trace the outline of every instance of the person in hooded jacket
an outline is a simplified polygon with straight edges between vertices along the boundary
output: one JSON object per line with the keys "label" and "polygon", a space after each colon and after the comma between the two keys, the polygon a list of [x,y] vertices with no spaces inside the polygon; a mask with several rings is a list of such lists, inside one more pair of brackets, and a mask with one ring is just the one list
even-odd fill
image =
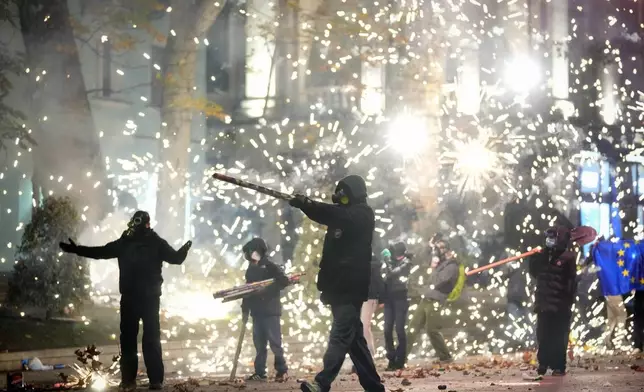
{"label": "person in hooded jacket", "polygon": [[243,246],[242,250],[245,258],[250,263],[245,275],[246,283],[251,283],[271,279],[275,279],[271,285],[257,293],[242,300],[242,312],[249,312],[253,320],[253,340],[256,351],[254,366],[255,370],[253,374],[246,379],[250,381],[266,381],[267,344],[269,345],[274,355],[275,360],[274,365],[276,372],[276,381],[283,382],[288,379],[287,374],[288,370],[282,346],[282,338],[280,320],[281,312],[280,291],[289,285],[289,280],[280,267],[271,261],[268,257],[268,246],[262,238],[254,238]]}
{"label": "person in hooded jacket", "polygon": [[424,269],[430,271],[428,276],[423,278],[418,293],[421,297],[411,318],[407,346],[407,353],[410,353],[419,336],[425,330],[440,362],[453,362],[452,356],[441,332],[443,326],[441,314],[441,309],[447,306],[447,299],[456,286],[459,275],[459,264],[454,253],[446,239],[437,234],[429,243],[432,253],[431,266],[418,269],[421,274]]}
{"label": "person in hooded jacket", "polygon": [[[387,252],[383,255],[386,270],[385,281],[384,318],[384,334],[386,350],[386,355],[389,362],[387,368],[388,371],[403,369],[405,365],[406,359],[407,338],[405,330],[409,305],[407,284],[412,266],[411,261],[412,255],[407,252],[406,245],[402,242],[398,242],[389,248]],[[398,345],[394,345],[394,327],[398,340]]]}
{"label": "person in hooded jacket", "polygon": [[577,268],[576,263],[578,250],[574,248],[570,229],[563,226],[548,228],[545,233],[545,250],[529,258],[529,273],[536,281],[535,304],[535,312],[537,316],[537,346],[538,374],[543,375],[547,372],[548,368],[553,369],[553,376],[562,376],[566,374],[566,357],[572,313],[572,308],[576,294],[576,282]]}
{"label": "person in hooded jacket", "polygon": [[362,387],[369,392],[384,392],[385,389],[378,374],[366,341],[360,315],[363,302],[368,299],[371,276],[372,241],[375,224],[375,213],[367,203],[367,187],[363,178],[356,175],[349,175],[339,182],[332,197],[333,204],[314,201],[303,195],[295,195],[289,202],[291,206],[298,208],[312,220],[327,227],[317,279],[317,287],[321,294],[321,301],[330,306],[333,317],[328,346],[323,358],[323,370],[317,374],[313,382],[303,382],[300,389],[305,392],[329,392],[332,383],[340,371],[347,352],[355,367]]}
{"label": "person in hooded jacket", "polygon": [[92,247],[76,245],[70,238],[69,243],[60,242],[60,248],[65,252],[93,259],[117,259],[119,268],[119,289],[121,296],[120,306],[121,390],[128,391],[135,390],[138,364],[137,341],[139,322],[143,321],[143,330],[142,347],[144,360],[150,382],[149,389],[158,390],[163,389],[164,371],[162,356],[159,313],[163,279],[162,274],[163,261],[176,265],[182,265],[191,246],[191,241],[186,242],[179,250],[174,250],[169,244],[150,228],[150,215],[144,211],[137,211],[128,223],[128,229],[124,231],[121,237],[103,246]]}

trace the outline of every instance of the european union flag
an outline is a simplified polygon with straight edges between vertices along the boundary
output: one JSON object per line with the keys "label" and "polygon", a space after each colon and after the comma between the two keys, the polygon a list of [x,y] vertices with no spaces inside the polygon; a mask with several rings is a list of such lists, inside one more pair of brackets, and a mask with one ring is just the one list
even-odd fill
{"label": "european union flag", "polygon": [[605,240],[597,243],[593,248],[593,258],[600,269],[598,275],[602,288],[603,296],[609,296],[627,294],[632,290],[644,290],[644,242],[629,240],[622,240],[614,241]]}

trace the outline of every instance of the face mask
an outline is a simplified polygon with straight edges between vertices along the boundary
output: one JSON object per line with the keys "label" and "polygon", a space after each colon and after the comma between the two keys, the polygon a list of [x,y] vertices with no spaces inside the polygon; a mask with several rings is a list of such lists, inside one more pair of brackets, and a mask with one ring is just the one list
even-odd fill
{"label": "face mask", "polygon": [[545,244],[547,248],[554,248],[556,245],[556,238],[549,237],[545,239]]}
{"label": "face mask", "polygon": [[256,251],[251,252],[253,253],[244,253],[244,256],[247,261],[252,262],[257,262],[261,259],[261,255]]}
{"label": "face mask", "polygon": [[558,235],[557,231],[550,229],[546,231],[545,236],[546,234],[545,244],[547,248],[555,248],[557,244]]}
{"label": "face mask", "polygon": [[345,205],[349,204],[349,198],[345,193],[343,189],[339,189],[336,193],[332,195],[332,201],[334,204],[338,204]]}

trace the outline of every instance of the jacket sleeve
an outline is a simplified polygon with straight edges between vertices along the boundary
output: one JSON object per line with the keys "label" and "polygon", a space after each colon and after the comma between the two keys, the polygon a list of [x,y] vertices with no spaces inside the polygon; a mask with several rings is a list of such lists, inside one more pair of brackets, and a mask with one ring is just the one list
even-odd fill
{"label": "jacket sleeve", "polygon": [[119,256],[121,248],[121,239],[117,239],[117,240],[110,242],[103,246],[90,247],[88,246],[78,246],[76,250],[76,254],[83,257],[94,259],[111,259],[116,258]]}
{"label": "jacket sleeve", "polygon": [[544,263],[543,256],[538,254],[529,258],[528,262],[529,272],[530,276],[535,280],[540,273],[544,265],[542,264]]}
{"label": "jacket sleeve", "polygon": [[387,279],[391,278],[402,277],[408,277],[409,274],[411,270],[411,263],[407,260],[406,260],[396,267],[392,269],[389,269],[387,275]]}
{"label": "jacket sleeve", "polygon": [[177,265],[181,265],[185,260],[187,256],[187,251],[182,248],[178,251],[173,248],[166,240],[159,237],[160,252],[162,259],[170,264]]}
{"label": "jacket sleeve", "polygon": [[289,280],[283,271],[282,268],[274,263],[270,262],[266,264],[266,268],[268,269],[270,278],[274,279],[274,282],[261,292],[262,295],[274,295],[279,293],[283,289],[289,285]]}
{"label": "jacket sleeve", "polygon": [[322,225],[341,228],[346,228],[360,225],[365,218],[364,211],[350,206],[348,207],[314,201],[312,201],[301,208],[302,212],[307,215],[310,219]]}
{"label": "jacket sleeve", "polygon": [[450,263],[445,269],[441,271],[436,281],[434,289],[442,292],[448,289],[452,291],[453,285],[455,284],[458,277],[459,265],[456,263]]}

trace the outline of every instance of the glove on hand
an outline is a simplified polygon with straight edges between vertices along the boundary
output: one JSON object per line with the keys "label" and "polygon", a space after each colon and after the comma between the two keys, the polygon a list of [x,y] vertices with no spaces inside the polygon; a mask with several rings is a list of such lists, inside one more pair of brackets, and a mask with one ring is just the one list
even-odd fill
{"label": "glove on hand", "polygon": [[192,241],[188,240],[180,249],[180,251],[184,252],[188,252],[192,245]]}
{"label": "glove on hand", "polygon": [[301,209],[302,208],[306,205],[312,202],[311,201],[310,199],[304,195],[298,194],[296,194],[290,201],[289,199],[289,204],[293,207]]}
{"label": "glove on hand", "polygon": [[70,238],[68,238],[69,243],[61,242],[59,244],[60,247],[63,252],[68,253],[76,253],[76,252],[78,248],[77,244]]}

